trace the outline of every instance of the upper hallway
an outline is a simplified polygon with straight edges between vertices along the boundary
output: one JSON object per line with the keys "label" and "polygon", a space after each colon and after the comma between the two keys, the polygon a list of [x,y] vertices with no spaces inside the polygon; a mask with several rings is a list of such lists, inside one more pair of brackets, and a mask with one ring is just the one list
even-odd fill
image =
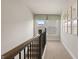
{"label": "upper hallway", "polygon": [[[48,15],[54,15],[53,18],[55,15],[59,15],[60,17],[60,32],[59,30],[60,34],[60,40],[67,49],[69,52],[73,57],[73,59],[77,59],[78,57],[78,35],[77,37],[78,31],[78,21],[77,16],[78,18],[77,11],[76,12],[72,12],[72,10],[75,11],[73,10],[77,10],[77,0],[2,0],[1,3],[1,38],[2,36],[1,41],[1,55],[2,55],[8,51],[12,50],[12,49],[26,41],[27,41],[31,38],[34,37],[34,32],[35,34],[34,30],[35,32],[34,25],[35,15],[45,15],[46,20],[51,17]],[[76,19],[76,20],[72,22],[74,23],[76,23],[76,27],[72,27],[72,25],[72,23],[70,23],[70,22],[73,18],[73,20]],[[68,23],[70,24],[71,24],[71,26],[69,24],[69,29],[68,27]],[[70,21],[68,22],[67,19],[68,19]],[[74,30],[72,30],[70,29],[73,28]],[[45,17],[41,17],[39,18],[43,18]],[[66,27],[65,25],[66,23]],[[76,30],[75,32],[75,28]]]}

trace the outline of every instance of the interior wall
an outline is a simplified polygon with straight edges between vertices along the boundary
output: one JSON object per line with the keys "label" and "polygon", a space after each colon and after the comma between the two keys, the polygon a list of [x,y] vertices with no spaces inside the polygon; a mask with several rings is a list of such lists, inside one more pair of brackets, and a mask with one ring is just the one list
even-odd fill
{"label": "interior wall", "polygon": [[[64,22],[63,15],[65,11],[64,10],[61,16],[61,41],[65,47],[72,57],[74,59],[78,59],[78,36],[76,35],[70,34],[64,31],[64,24],[63,26]],[[68,9],[68,6],[67,7]]]}
{"label": "interior wall", "polygon": [[70,54],[73,58],[73,59],[77,59],[78,57],[78,37],[65,32],[64,33],[63,27],[64,29],[63,25],[63,21],[61,21],[61,27],[62,25],[61,32],[61,41]]}
{"label": "interior wall", "polygon": [[1,38],[2,36],[1,41],[1,54],[3,54],[15,47],[24,42],[28,40],[28,39],[33,37],[33,15],[30,10],[29,10],[25,4],[24,0],[2,0],[1,3],[2,1],[1,5],[2,3],[1,8],[1,16],[2,14],[1,18],[2,16],[1,23],[1,28],[2,26],[1,31]]}

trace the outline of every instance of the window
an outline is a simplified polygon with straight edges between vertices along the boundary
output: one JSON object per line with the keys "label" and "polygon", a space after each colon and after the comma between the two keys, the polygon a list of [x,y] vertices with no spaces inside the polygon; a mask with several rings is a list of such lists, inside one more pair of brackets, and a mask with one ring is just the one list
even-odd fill
{"label": "window", "polygon": [[35,22],[39,25],[44,25],[45,24],[45,20],[38,20]]}

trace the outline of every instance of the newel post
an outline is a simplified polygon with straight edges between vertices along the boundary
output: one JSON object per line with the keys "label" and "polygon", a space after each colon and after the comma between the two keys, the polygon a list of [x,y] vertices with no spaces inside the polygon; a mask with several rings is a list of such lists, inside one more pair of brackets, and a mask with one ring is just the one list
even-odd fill
{"label": "newel post", "polygon": [[45,29],[45,45],[46,43],[46,27]]}
{"label": "newel post", "polygon": [[41,43],[42,39],[42,30],[40,29],[39,28],[38,32],[40,36],[39,37],[39,59],[42,59],[42,41]]}

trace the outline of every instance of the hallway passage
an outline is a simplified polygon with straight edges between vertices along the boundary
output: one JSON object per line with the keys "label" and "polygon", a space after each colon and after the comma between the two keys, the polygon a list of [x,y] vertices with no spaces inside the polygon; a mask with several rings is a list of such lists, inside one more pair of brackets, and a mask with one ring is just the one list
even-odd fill
{"label": "hallway passage", "polygon": [[73,59],[71,57],[64,47],[60,41],[48,41],[47,44],[45,54],[44,59]]}

